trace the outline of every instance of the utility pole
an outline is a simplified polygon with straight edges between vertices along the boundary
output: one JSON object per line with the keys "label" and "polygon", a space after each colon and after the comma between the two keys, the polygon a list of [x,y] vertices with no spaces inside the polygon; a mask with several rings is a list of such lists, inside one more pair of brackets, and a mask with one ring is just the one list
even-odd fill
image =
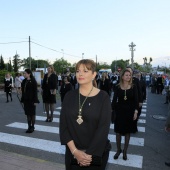
{"label": "utility pole", "polygon": [[82,60],[84,57],[84,53],[82,53]]}
{"label": "utility pole", "polygon": [[134,69],[134,53],[135,49],[133,48],[136,46],[132,41],[130,45],[129,45],[131,53],[131,61],[132,69]]}
{"label": "utility pole", "polygon": [[29,37],[29,67],[31,71],[31,46],[30,35]]}

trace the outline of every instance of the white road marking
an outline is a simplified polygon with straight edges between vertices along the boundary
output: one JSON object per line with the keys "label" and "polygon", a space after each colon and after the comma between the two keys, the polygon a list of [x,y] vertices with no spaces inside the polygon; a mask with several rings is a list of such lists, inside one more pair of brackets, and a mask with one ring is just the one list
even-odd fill
{"label": "white road marking", "polygon": [[[38,131],[52,133],[59,134],[59,128],[57,127],[45,126],[39,125],[35,125],[35,131]],[[129,142],[131,145],[144,146],[144,140],[143,138],[131,137],[130,140],[130,142]],[[12,123],[5,126],[10,127],[22,129],[27,129],[28,127],[29,126],[25,123],[13,122],[15,123]],[[108,138],[109,138],[111,142],[116,142],[116,136],[111,134],[109,134]],[[122,143],[124,143],[124,137],[122,137]]]}
{"label": "white road marking", "polygon": [[142,117],[146,117],[146,114],[143,113],[139,116]]}
{"label": "white road marking", "polygon": [[[46,119],[46,117],[40,116],[36,116],[36,120],[41,121],[45,121]],[[145,127],[139,127],[138,125],[138,131],[141,132],[145,132]],[[59,118],[53,118],[53,122],[58,123],[59,123]],[[110,127],[110,129],[114,129],[114,124],[111,124]]]}
{"label": "white road marking", "polygon": [[[34,138],[17,135],[9,134],[0,132],[0,142],[26,147],[50,152],[60,154],[65,154],[65,146],[63,146],[59,143],[61,142],[52,141],[41,139]],[[142,168],[143,158],[142,156],[137,155],[127,154],[128,159],[129,160],[125,161],[120,157],[122,157],[122,153],[120,156],[118,160],[114,160],[112,156],[116,153],[111,151],[110,153],[108,162],[112,164],[114,164],[126,166],[131,167]]]}
{"label": "white road marking", "polygon": [[139,118],[138,123],[146,123],[146,120],[142,119],[140,119]]}
{"label": "white road marking", "polygon": [[141,112],[146,113],[147,111],[147,109],[142,109]]}
{"label": "white road marking", "polygon": [[61,111],[61,107],[57,107],[56,109],[60,109]]}

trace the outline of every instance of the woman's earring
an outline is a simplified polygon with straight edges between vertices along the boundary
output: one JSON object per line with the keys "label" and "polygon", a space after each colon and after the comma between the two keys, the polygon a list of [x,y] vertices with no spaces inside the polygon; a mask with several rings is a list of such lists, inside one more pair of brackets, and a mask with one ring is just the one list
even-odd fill
{"label": "woman's earring", "polygon": [[95,78],[92,78],[92,82],[94,79]]}

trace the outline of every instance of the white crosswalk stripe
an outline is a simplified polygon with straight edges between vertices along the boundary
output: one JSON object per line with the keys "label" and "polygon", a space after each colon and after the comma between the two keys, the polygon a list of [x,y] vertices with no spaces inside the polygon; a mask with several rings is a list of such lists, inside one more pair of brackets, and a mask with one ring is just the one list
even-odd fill
{"label": "white crosswalk stripe", "polygon": [[[25,136],[18,135],[5,133],[0,132],[0,142],[16,145],[31,148],[49,152],[51,152],[59,154],[64,154],[65,152],[65,147],[61,145],[59,141],[52,141],[38,138],[34,138]],[[57,107],[55,112],[54,110],[54,114],[53,123],[48,124],[44,126],[45,125],[39,125],[38,123],[46,120],[45,114],[44,116],[36,116],[36,120],[37,120],[35,127],[35,131],[41,133],[48,133],[55,134],[53,135],[59,134],[59,129],[58,124],[55,123],[59,123],[59,118],[61,107]],[[110,153],[108,162],[111,164],[115,164],[117,165],[131,167],[138,168],[142,168],[143,160],[143,156],[139,155],[129,154],[127,154],[128,158],[127,162],[122,159],[121,160],[122,154],[120,155],[120,159],[114,160],[113,157],[115,153],[116,152],[112,151]],[[138,121],[138,133],[142,133],[142,135],[145,131],[145,127],[143,127],[146,123],[145,117],[146,118],[147,107],[147,103],[144,103],[142,108],[142,112],[139,120]],[[129,144],[131,145],[139,147],[143,147],[144,145],[144,138],[140,138],[136,135],[135,137],[131,136]],[[23,130],[27,129],[27,125],[26,123],[18,122],[12,122],[14,123],[7,124],[6,127],[10,128],[14,128],[23,129]],[[109,134],[109,138],[112,143],[116,143],[116,136],[113,134]],[[110,129],[114,130],[114,124],[110,124]],[[124,143],[124,137],[122,137],[122,143]]]}

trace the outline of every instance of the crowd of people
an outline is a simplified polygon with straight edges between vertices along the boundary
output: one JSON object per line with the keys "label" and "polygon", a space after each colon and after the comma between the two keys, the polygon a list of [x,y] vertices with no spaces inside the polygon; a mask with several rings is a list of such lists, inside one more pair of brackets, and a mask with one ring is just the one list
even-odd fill
{"label": "crowd of people", "polygon": [[[110,123],[114,123],[114,130],[116,134],[116,142],[117,150],[112,159],[118,159],[121,153],[123,153],[123,160],[128,160],[127,154],[131,133],[138,133],[137,122],[141,114],[142,104],[146,99],[146,89],[150,87],[152,93],[162,94],[163,89],[166,88],[166,98],[165,103],[169,103],[170,85],[170,77],[166,76],[151,74],[143,74],[137,70],[133,70],[130,66],[119,72],[112,73],[102,72],[96,73],[96,68],[93,60],[83,59],[76,64],[75,70],[75,74],[68,72],[65,74],[58,74],[54,71],[54,67],[51,65],[48,66],[47,71],[43,78],[41,86],[42,91],[41,92],[44,106],[46,113],[46,122],[52,122],[54,109],[56,102],[56,94],[59,93],[61,98],[61,102],[60,127],[59,126],[61,144],[66,146],[65,160],[66,170],[78,170],[84,167],[89,170],[104,170],[106,166],[109,156],[109,152],[111,149],[111,145],[108,136],[110,127]],[[17,92],[22,94],[21,101],[24,106],[25,115],[27,116],[28,128],[25,133],[31,133],[35,130],[36,110],[36,106],[39,102],[38,95],[37,83],[30,69],[26,69],[24,72],[24,76],[18,73],[16,75],[14,85],[13,84],[13,80],[9,73],[7,73],[4,80],[6,96],[9,103],[9,96],[12,102],[12,88],[15,85]],[[169,132],[170,126],[170,122],[168,122],[165,129]],[[125,137],[123,150],[122,147],[122,136]],[[113,94],[112,100],[110,99]]]}

